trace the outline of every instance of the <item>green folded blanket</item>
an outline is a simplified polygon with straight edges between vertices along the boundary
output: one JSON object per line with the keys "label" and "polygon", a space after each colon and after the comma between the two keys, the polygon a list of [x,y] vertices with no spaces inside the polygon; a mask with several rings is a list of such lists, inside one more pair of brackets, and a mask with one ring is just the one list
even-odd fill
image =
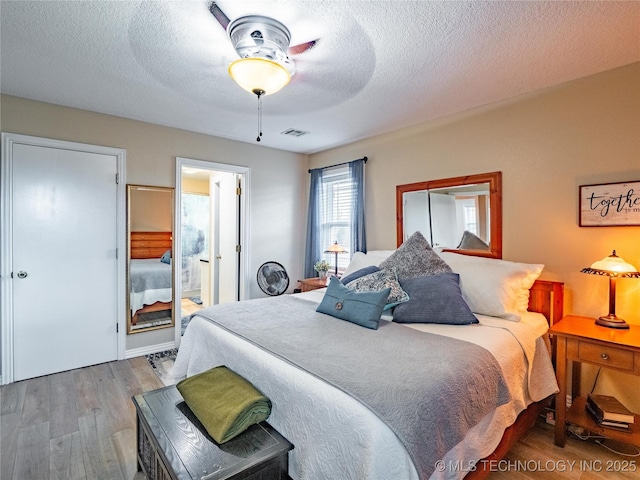
{"label": "green folded blanket", "polygon": [[226,442],[238,435],[252,425],[268,419],[271,409],[271,401],[245,379],[225,366],[219,366],[180,381],[176,386],[186,403],[214,440],[221,444]]}

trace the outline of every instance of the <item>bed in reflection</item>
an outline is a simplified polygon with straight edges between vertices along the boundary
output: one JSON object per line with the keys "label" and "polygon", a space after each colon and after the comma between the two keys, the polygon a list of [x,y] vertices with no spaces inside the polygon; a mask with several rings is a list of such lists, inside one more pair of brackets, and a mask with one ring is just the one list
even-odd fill
{"label": "bed in reflection", "polygon": [[[371,275],[384,281],[391,269],[410,299],[386,310],[375,329],[362,327],[356,319],[344,320],[316,311],[331,288],[298,294],[215,306],[200,311],[190,322],[180,346],[173,373],[177,379],[223,364],[242,375],[273,401],[270,423],[296,446],[289,456],[289,474],[295,479],[342,478],[400,479],[461,478],[467,473],[476,478],[483,477],[481,458],[501,458],[535,419],[548,398],[557,391],[546,332],[550,322],[562,316],[562,283],[536,280],[543,267],[449,253],[439,254],[452,271],[402,279],[391,252],[356,253],[343,278],[355,273],[355,282],[365,285]],[[458,288],[441,287],[455,277]],[[432,295],[452,295],[443,304]],[[416,252],[410,252],[411,269],[416,263]],[[464,310],[445,312],[453,304]],[[473,314],[470,321],[463,302]]]}
{"label": "bed in reflection", "polygon": [[172,311],[172,298],[173,294],[171,256],[172,232],[131,232],[130,246],[129,279],[129,300],[132,329],[140,328],[144,322],[147,326],[157,326],[166,323],[171,323]]}

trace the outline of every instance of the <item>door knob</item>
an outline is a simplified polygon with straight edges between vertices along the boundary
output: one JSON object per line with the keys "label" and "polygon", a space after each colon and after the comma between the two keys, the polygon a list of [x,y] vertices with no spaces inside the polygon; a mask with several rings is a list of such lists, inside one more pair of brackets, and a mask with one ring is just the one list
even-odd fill
{"label": "door knob", "polygon": [[27,278],[28,274],[28,273],[24,271],[20,271],[17,273],[17,277],[21,279]]}

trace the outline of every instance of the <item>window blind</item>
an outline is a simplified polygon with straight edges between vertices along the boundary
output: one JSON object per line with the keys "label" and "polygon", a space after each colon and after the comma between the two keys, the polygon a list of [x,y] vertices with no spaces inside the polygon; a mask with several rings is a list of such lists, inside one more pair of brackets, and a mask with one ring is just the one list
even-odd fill
{"label": "window blind", "polygon": [[[341,245],[346,248],[349,253],[353,252],[353,247],[350,243],[350,232],[353,213],[353,207],[355,200],[355,186],[349,175],[349,169],[347,164],[333,168],[327,169],[323,172],[321,198],[321,213],[320,226],[323,251],[336,241]],[[350,254],[338,254],[338,269],[345,269],[350,260]],[[335,254],[324,254],[324,258],[333,266],[335,265]]]}

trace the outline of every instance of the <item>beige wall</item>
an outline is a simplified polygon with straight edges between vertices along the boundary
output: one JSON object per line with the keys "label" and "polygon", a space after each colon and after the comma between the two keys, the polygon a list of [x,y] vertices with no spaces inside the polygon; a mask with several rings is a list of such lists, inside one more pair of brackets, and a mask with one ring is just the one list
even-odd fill
{"label": "beige wall", "polygon": [[173,214],[173,193],[169,190],[147,190],[131,189],[129,192],[128,205],[130,218],[129,219],[129,228],[130,232],[172,232]]}
{"label": "beige wall", "polygon": [[208,179],[204,180],[187,178],[183,176],[182,185],[182,193],[187,193],[209,195],[210,183]]}
{"label": "beige wall", "polygon": [[[283,264],[292,278],[291,289],[296,285],[295,281],[301,274],[304,243],[304,219],[306,215],[308,156],[157,125],[9,96],[3,94],[0,98],[0,131],[98,145],[122,148],[126,150],[126,182],[130,184],[175,187],[175,156],[183,157],[251,168],[250,215],[250,273],[255,272],[262,263],[273,260]],[[173,341],[173,330],[167,329],[127,336],[127,350]],[[260,290],[251,273],[250,297],[266,296]]]}
{"label": "beige wall", "polygon": [[[608,313],[608,283],[606,279],[580,273],[580,269],[606,256],[614,249],[626,260],[640,269],[640,227],[579,228],[578,221],[578,185],[640,180],[640,63],[589,77],[489,108],[485,108],[443,121],[382,135],[311,156],[310,168],[314,168],[368,156],[369,160],[366,166],[367,238],[369,249],[387,249],[395,247],[395,185],[490,171],[503,171],[503,259],[546,264],[542,278],[565,281],[565,313],[594,317]],[[618,282],[617,313],[631,323],[640,324],[640,280],[624,279]],[[640,398],[635,391],[627,390],[624,398],[640,413]],[[599,385],[607,386],[606,374]]]}

